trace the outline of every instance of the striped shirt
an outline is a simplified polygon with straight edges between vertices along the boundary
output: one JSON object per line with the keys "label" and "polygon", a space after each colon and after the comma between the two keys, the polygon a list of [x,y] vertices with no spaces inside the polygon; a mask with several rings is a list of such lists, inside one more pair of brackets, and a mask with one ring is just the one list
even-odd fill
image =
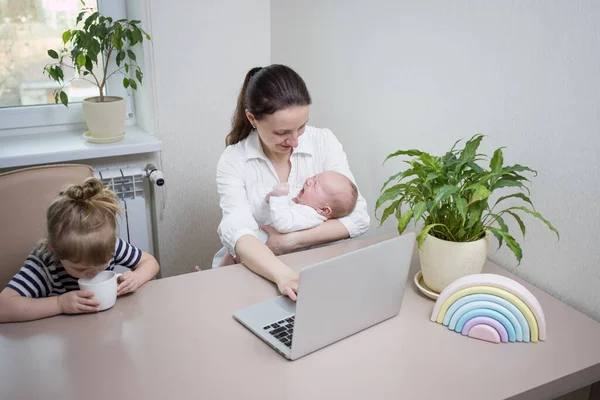
{"label": "striped shirt", "polygon": [[[38,298],[60,295],[73,290],[79,290],[78,279],[69,275],[60,262],[42,239],[33,249],[27,258],[23,266],[11,280],[7,286],[16,291],[21,295],[25,297]],[[138,264],[142,254],[142,251],[117,237],[116,247],[114,256],[110,260],[106,269],[112,271],[118,265],[129,268],[133,268]]]}

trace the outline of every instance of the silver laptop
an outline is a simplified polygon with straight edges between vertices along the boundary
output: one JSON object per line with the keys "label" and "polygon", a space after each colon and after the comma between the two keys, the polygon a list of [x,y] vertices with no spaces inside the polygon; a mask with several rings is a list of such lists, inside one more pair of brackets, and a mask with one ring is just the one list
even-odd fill
{"label": "silver laptop", "polygon": [[294,360],[399,314],[400,309],[415,241],[415,233],[409,233],[319,263],[305,268],[300,271],[298,297],[296,303],[284,295],[243,309],[234,314],[234,318],[245,326],[282,355],[290,360]]}

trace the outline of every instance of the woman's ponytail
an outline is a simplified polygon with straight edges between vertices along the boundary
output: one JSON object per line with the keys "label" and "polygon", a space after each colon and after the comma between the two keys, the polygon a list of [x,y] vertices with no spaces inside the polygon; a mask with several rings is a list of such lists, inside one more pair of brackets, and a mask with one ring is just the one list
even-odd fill
{"label": "woman's ponytail", "polygon": [[232,129],[226,138],[226,146],[238,143],[247,137],[248,137],[253,128],[250,122],[247,118],[245,114],[246,107],[245,100],[248,86],[251,79],[256,73],[262,69],[262,67],[254,67],[246,75],[242,87],[238,96],[236,108],[232,120]]}

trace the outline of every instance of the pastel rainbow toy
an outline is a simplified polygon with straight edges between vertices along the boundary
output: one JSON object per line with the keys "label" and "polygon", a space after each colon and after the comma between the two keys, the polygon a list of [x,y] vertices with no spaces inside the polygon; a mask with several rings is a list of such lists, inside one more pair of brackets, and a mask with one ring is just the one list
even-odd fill
{"label": "pastel rainbow toy", "polygon": [[532,293],[522,285],[512,279],[494,274],[476,274],[463,277],[453,282],[441,292],[435,304],[430,320],[445,325],[450,329],[470,337],[495,343],[505,342],[538,342],[546,339],[546,326],[544,314],[538,301]]}

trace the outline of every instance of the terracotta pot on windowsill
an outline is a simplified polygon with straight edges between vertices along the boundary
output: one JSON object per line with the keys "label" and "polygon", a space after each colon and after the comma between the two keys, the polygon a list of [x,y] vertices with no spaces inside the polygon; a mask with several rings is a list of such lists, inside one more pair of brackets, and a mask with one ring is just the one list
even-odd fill
{"label": "terracotta pot on windowsill", "polygon": [[124,98],[113,96],[104,96],[104,102],[100,102],[100,96],[83,99],[82,106],[84,117],[88,127],[86,134],[94,139],[103,140],[114,138],[118,140],[123,139],[126,113],[126,104]]}

